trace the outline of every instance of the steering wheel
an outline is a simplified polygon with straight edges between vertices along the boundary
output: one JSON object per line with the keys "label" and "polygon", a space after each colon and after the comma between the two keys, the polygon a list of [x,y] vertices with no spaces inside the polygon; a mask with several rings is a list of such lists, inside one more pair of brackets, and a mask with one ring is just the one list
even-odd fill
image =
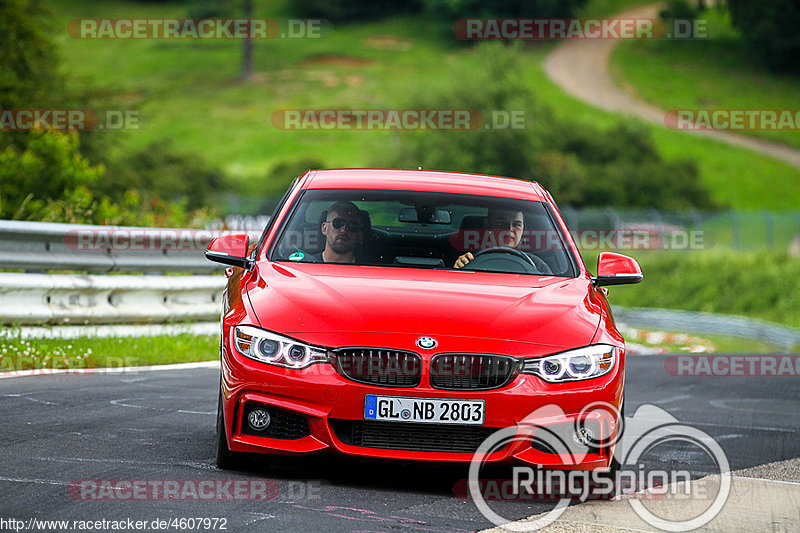
{"label": "steering wheel", "polygon": [[[494,246],[474,253],[474,259],[465,265],[462,269],[471,270],[475,267],[481,267],[492,270],[510,270],[515,272],[519,272],[533,274],[552,274],[552,271],[547,263],[539,257],[529,255],[518,249],[506,246]],[[502,258],[494,256],[494,254],[507,254]]]}

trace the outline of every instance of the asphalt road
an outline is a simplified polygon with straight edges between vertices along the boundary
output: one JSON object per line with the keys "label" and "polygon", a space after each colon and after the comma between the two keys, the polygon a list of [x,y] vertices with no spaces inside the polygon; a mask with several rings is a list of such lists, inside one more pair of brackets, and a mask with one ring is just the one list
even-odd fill
{"label": "asphalt road", "polygon": [[[466,477],[465,469],[428,465],[350,461],[336,458],[296,459],[254,464],[250,472],[220,472],[214,465],[218,370],[196,369],[133,373],[27,377],[0,380],[0,529],[12,529],[4,520],[146,520],[198,517],[223,518],[228,531],[372,532],[379,531],[463,532],[489,528],[492,524],[479,513],[473,503],[453,496],[454,483]],[[795,377],[718,377],[692,378],[671,376],[664,370],[664,357],[636,356],[628,358],[627,389],[627,417],[643,404],[657,405],[688,425],[708,433],[723,447],[733,470],[800,457],[800,381]],[[82,480],[242,480],[257,481],[267,479],[271,491],[277,483],[277,495],[268,501],[97,501],[81,499],[79,491],[70,489]],[[656,448],[646,461],[691,464],[696,475],[701,476],[712,461],[691,450],[667,447]],[[501,505],[507,517],[520,518],[550,509],[546,504],[508,502]]]}

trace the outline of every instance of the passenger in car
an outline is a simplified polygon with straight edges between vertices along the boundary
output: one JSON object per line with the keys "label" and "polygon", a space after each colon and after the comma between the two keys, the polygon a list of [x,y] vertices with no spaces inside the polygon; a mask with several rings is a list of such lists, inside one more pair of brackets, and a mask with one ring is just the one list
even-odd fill
{"label": "passenger in car", "polygon": [[356,263],[355,252],[357,247],[363,240],[365,233],[364,212],[351,202],[347,201],[337,201],[327,211],[327,215],[321,224],[321,231],[325,239],[325,248],[319,253],[308,256],[308,260],[314,262],[337,263]]}
{"label": "passenger in car", "polygon": [[[511,209],[490,209],[484,219],[484,230],[499,231],[499,236],[496,244],[510,247],[517,248],[522,240],[524,228],[524,216],[522,211]],[[454,268],[462,268],[475,258],[471,252],[466,252],[455,261]]]}

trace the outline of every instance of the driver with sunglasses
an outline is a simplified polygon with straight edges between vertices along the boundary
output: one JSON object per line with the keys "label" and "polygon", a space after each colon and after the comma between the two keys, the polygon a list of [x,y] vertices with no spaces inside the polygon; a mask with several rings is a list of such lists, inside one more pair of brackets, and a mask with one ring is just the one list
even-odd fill
{"label": "driver with sunglasses", "polygon": [[325,239],[325,247],[321,253],[312,255],[308,258],[314,262],[337,263],[356,263],[355,252],[356,248],[363,240],[365,227],[362,213],[356,205],[348,201],[340,201],[333,204],[327,211],[327,215],[321,224],[321,231]]}

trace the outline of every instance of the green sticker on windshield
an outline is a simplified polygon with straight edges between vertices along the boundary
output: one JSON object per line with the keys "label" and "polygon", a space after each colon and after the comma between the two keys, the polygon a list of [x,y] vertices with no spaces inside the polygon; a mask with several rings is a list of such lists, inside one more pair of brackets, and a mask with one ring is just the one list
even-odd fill
{"label": "green sticker on windshield", "polygon": [[301,261],[304,259],[305,255],[303,252],[297,251],[292,253],[287,258],[291,261]]}

